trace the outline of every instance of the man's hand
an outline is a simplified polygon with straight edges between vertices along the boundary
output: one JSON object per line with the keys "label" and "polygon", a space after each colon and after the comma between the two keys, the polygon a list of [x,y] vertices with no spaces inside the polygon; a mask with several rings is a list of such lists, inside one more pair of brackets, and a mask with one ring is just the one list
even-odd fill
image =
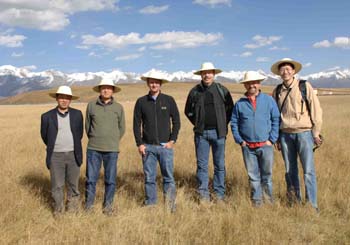
{"label": "man's hand", "polygon": [[141,156],[145,156],[146,154],[146,146],[142,144],[138,147],[138,150]]}
{"label": "man's hand", "polygon": [[274,144],[275,148],[276,149],[279,151],[281,151],[281,145],[279,141],[278,141]]}
{"label": "man's hand", "polygon": [[243,147],[247,146],[247,144],[244,140],[240,145]]}
{"label": "man's hand", "polygon": [[172,140],[168,142],[162,147],[169,149],[172,149],[174,146],[174,141]]}
{"label": "man's hand", "polygon": [[268,139],[265,143],[266,145],[271,146],[273,145],[271,141],[269,140]]}
{"label": "man's hand", "polygon": [[322,140],[319,135],[314,137],[313,136],[314,142],[314,143],[316,146],[320,146],[322,144]]}

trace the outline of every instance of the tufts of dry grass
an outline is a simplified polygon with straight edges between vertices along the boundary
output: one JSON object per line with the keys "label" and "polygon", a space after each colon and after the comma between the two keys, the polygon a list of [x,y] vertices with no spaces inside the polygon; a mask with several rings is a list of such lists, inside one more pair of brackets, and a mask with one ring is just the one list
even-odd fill
{"label": "tufts of dry grass", "polygon": [[[2,244],[54,244],[58,243],[107,244],[231,244],[237,243],[260,244],[298,244],[302,243],[325,244],[350,244],[350,186],[347,182],[350,178],[350,155],[346,143],[350,135],[348,128],[350,117],[350,97],[344,96],[320,97],[324,112],[324,130],[325,142],[321,149],[316,152],[316,166],[318,178],[320,214],[316,215],[312,209],[306,205],[287,208],[285,196],[284,167],[280,154],[276,152],[274,170],[274,194],[276,201],[274,205],[266,205],[258,209],[251,207],[249,200],[249,192],[247,176],[243,164],[240,149],[233,141],[231,133],[228,134],[226,152],[227,180],[227,203],[199,205],[196,200],[195,160],[192,128],[182,113],[182,126],[175,151],[175,174],[177,185],[177,198],[178,208],[176,214],[171,214],[162,206],[161,177],[159,176],[158,187],[159,205],[153,208],[141,207],[144,195],[141,163],[132,134],[132,112],[135,99],[146,92],[146,87],[139,85],[132,85],[123,87],[124,94],[117,96],[125,108],[127,124],[127,132],[122,141],[120,157],[118,163],[118,188],[115,198],[115,207],[117,211],[113,217],[105,217],[101,211],[104,188],[102,178],[98,182],[96,208],[93,213],[66,214],[56,220],[52,217],[49,174],[45,166],[45,149],[39,135],[40,114],[52,108],[54,104],[42,105],[0,106],[0,133],[1,137],[0,154],[1,176],[0,195],[2,199],[0,203],[0,240]],[[169,84],[163,90],[177,99],[179,108],[182,112],[187,93],[191,85],[185,85],[185,89],[179,89],[177,84]],[[85,162],[81,169],[80,188],[83,198],[85,167]],[[85,102],[72,106],[85,111]],[[87,141],[85,137],[83,141],[85,147]],[[210,174],[214,169],[210,166]]]}

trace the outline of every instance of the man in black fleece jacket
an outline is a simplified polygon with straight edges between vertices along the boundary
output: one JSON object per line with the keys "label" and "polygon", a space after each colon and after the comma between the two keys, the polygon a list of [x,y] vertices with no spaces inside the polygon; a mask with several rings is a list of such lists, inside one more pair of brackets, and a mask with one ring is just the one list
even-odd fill
{"label": "man in black fleece jacket", "polygon": [[143,168],[145,179],[145,195],[146,193],[145,205],[154,205],[157,201],[156,179],[157,173],[157,161],[159,160],[160,167],[163,178],[163,191],[167,206],[173,213],[175,210],[175,203],[176,189],[173,174],[173,159],[174,153],[173,148],[179,132],[180,126],[180,121],[179,112],[175,100],[171,96],[161,93],[160,89],[162,84],[168,82],[161,73],[153,70],[141,77],[142,80],[146,81],[149,88],[149,93],[139,98],[135,104],[134,113],[133,128],[135,140],[140,154],[142,156]]}

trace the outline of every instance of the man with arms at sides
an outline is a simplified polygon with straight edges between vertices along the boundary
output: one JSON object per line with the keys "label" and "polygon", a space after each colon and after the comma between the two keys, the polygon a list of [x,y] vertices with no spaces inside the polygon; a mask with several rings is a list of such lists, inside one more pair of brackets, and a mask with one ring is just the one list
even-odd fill
{"label": "man with arms at sides", "polygon": [[180,128],[180,119],[178,109],[175,101],[172,97],[161,92],[161,87],[164,83],[168,82],[163,74],[153,70],[141,77],[141,79],[147,82],[149,90],[148,94],[139,98],[135,105],[134,112],[133,129],[136,143],[139,152],[142,157],[143,168],[145,180],[145,206],[156,204],[157,200],[156,178],[157,174],[157,161],[159,161],[160,168],[163,179],[163,190],[166,206],[173,213],[176,208],[175,204],[176,190],[175,182],[173,174],[174,145],[177,139]]}
{"label": "man with arms at sides", "polygon": [[226,192],[225,179],[225,144],[228,131],[227,127],[232,113],[233,105],[233,101],[228,89],[219,83],[214,82],[215,75],[222,71],[219,69],[215,68],[213,64],[209,62],[205,62],[198,71],[193,73],[201,76],[201,82],[191,89],[188,95],[185,107],[185,114],[193,125],[195,146],[197,162],[197,170],[198,192],[200,200],[205,202],[210,201],[208,167],[210,146],[212,149],[214,168],[214,175],[213,186],[215,194],[214,200],[223,200]]}
{"label": "man with arms at sides", "polygon": [[233,111],[231,121],[231,127],[233,136],[236,143],[241,145],[244,162],[248,175],[250,184],[252,204],[257,207],[263,205],[263,197],[266,197],[268,202],[273,203],[273,197],[272,171],[273,167],[273,145],[278,139],[280,114],[276,103],[272,97],[261,92],[261,82],[266,78],[255,71],[248,71],[241,82],[244,86],[246,90],[245,96],[240,99],[235,105]]}
{"label": "man with arms at sides", "polygon": [[83,117],[81,111],[70,107],[71,101],[80,98],[77,96],[73,96],[70,86],[60,86],[56,93],[50,93],[49,95],[57,100],[57,107],[41,115],[41,137],[47,148],[46,163],[47,167],[50,171],[51,181],[51,191],[54,202],[54,215],[57,216],[61,214],[65,211],[64,198],[64,190],[65,182],[67,182],[67,211],[77,212],[79,208],[80,193],[78,187],[80,171],[80,167],[82,163],[82,148],[81,141],[83,134]]}
{"label": "man with arms at sides", "polygon": [[[322,123],[322,110],[318,98],[314,93],[310,83],[298,79],[294,76],[301,70],[302,65],[298,62],[288,58],[285,58],[272,65],[271,70],[273,73],[280,76],[283,82],[274,89],[273,95],[278,105],[281,114],[280,135],[278,147],[282,151],[282,155],[285,163],[286,174],[287,194],[288,200],[291,204],[295,202],[300,203],[301,197],[298,170],[298,163],[297,159],[299,155],[304,174],[305,190],[306,199],[318,212],[317,195],[317,185],[314,161],[314,155],[313,150],[314,144],[319,146],[322,142],[320,134]],[[305,99],[302,91],[304,91]]]}
{"label": "man with arms at sides", "polygon": [[85,208],[88,212],[93,208],[96,190],[96,182],[98,181],[101,165],[103,161],[105,188],[103,206],[103,213],[107,215],[113,214],[114,209],[113,204],[116,187],[117,167],[117,163],[119,152],[120,141],[125,132],[125,118],[123,106],[117,102],[113,94],[119,92],[121,89],[115,85],[113,81],[108,79],[103,79],[98,86],[93,87],[93,91],[99,93],[99,96],[96,100],[89,102],[86,112],[85,129],[88,137],[87,154],[86,185],[86,197]]}

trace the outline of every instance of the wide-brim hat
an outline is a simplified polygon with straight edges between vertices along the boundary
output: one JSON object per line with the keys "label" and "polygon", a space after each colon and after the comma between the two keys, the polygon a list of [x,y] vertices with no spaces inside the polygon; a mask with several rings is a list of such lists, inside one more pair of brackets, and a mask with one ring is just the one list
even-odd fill
{"label": "wide-brim hat", "polygon": [[242,83],[244,83],[252,81],[257,81],[261,82],[266,79],[266,77],[255,71],[247,71],[244,75],[243,79],[239,82]]}
{"label": "wide-brim hat", "polygon": [[201,72],[204,71],[210,70],[214,70],[215,74],[221,73],[222,71],[221,69],[215,68],[216,67],[212,64],[214,63],[208,62],[204,62],[203,64],[202,62],[201,68],[193,73],[193,74],[197,75],[201,75]]}
{"label": "wide-brim hat", "polygon": [[115,85],[113,80],[111,79],[103,79],[98,85],[93,87],[93,91],[97,92],[98,94],[100,91],[100,86],[101,86],[105,85],[114,87],[114,93],[120,92],[121,90],[121,88],[120,88]]}
{"label": "wide-brim hat", "polygon": [[149,78],[160,80],[163,85],[163,83],[167,83],[170,81],[166,79],[166,75],[163,73],[159,71],[153,70],[152,70],[146,73],[141,76],[141,80],[146,81],[146,83]]}
{"label": "wide-brim hat", "polygon": [[294,66],[295,74],[299,72],[302,68],[302,67],[301,63],[298,62],[289,58],[284,58],[274,63],[271,67],[271,72],[277,75],[280,75],[279,68],[280,65],[284,63],[289,63],[293,65]]}
{"label": "wide-brim hat", "polygon": [[72,96],[72,98],[70,99],[74,100],[79,99],[79,96],[74,96],[72,93],[72,91],[70,87],[68,86],[63,85],[63,86],[58,87],[57,91],[54,93],[49,93],[49,96],[55,98],[57,97],[57,94],[60,94]]}

